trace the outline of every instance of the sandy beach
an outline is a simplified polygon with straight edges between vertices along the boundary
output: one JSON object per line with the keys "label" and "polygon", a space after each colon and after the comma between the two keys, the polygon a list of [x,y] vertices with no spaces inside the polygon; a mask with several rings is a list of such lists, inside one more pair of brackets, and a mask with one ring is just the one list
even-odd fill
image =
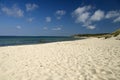
{"label": "sandy beach", "polygon": [[91,38],[87,39],[71,41],[68,41],[51,43],[41,44],[32,45],[28,45],[12,46],[0,47],[0,80],[120,80],[120,40],[110,39],[102,39],[94,38]]}

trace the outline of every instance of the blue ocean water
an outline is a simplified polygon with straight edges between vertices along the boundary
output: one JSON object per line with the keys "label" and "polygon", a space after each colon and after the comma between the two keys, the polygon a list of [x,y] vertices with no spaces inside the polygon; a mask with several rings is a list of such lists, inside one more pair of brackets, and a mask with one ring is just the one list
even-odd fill
{"label": "blue ocean water", "polygon": [[63,41],[76,40],[76,38],[70,37],[66,37],[52,36],[0,36],[0,46],[4,46],[15,45],[19,45],[32,44],[36,44],[45,43],[54,42]]}

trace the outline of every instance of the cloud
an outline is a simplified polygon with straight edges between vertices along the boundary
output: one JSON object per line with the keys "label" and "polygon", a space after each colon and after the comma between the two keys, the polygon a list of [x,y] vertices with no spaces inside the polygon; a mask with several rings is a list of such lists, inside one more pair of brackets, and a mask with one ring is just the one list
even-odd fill
{"label": "cloud", "polygon": [[75,19],[76,24],[77,23],[82,23],[80,22],[84,23],[88,20],[90,16],[90,12],[89,11],[91,10],[91,6],[82,6],[84,7],[79,7],[72,12],[72,17],[76,18]]}
{"label": "cloud", "polygon": [[96,28],[94,25],[90,25],[86,27],[88,28],[86,29],[88,29],[92,30]]}
{"label": "cloud", "polygon": [[43,27],[44,31],[45,30],[49,29],[47,27]]}
{"label": "cloud", "polygon": [[95,29],[95,25],[94,27],[89,25],[91,25],[91,19],[90,21],[91,13],[90,12],[92,8],[91,6],[82,6],[84,7],[79,7],[72,12],[72,17],[75,18],[75,23],[82,23],[84,27],[86,27],[88,29]]}
{"label": "cloud", "polygon": [[105,16],[107,19],[116,17],[120,16],[120,11],[111,11],[107,12],[106,16]]}
{"label": "cloud", "polygon": [[31,4],[29,3],[25,5],[26,7],[26,11],[32,11],[38,8],[39,6],[36,4]]}
{"label": "cloud", "polygon": [[52,30],[57,31],[62,30],[62,28],[58,27],[57,28],[53,28]]}
{"label": "cloud", "polygon": [[19,26],[16,26],[17,29],[21,29],[21,26],[17,25]]}
{"label": "cloud", "polygon": [[86,22],[86,21],[89,17],[90,13],[88,12],[86,12],[82,14],[77,17],[76,22],[77,23],[84,22],[82,23]]}
{"label": "cloud", "polygon": [[46,22],[51,22],[51,17],[46,17]]}
{"label": "cloud", "polygon": [[99,21],[103,19],[104,17],[104,11],[100,10],[99,10],[95,11],[95,13],[91,16],[91,20],[94,21]]}
{"label": "cloud", "polygon": [[56,14],[61,15],[65,15],[66,13],[66,11],[64,10],[58,10],[57,9]]}
{"label": "cloud", "polygon": [[94,8],[93,7],[89,5],[90,6],[87,6],[79,7],[72,12],[72,16],[75,20],[75,23],[81,23],[83,27],[87,27],[85,28],[90,29],[92,30],[96,28],[95,23],[95,22],[99,21],[103,21],[101,20],[105,19],[103,20],[108,19],[113,19],[114,24],[116,22],[120,22],[120,10],[113,11],[109,11],[105,13],[105,11],[98,9],[99,10],[94,10]]}
{"label": "cloud", "polygon": [[1,8],[1,11],[6,14],[10,16],[19,17],[23,17],[24,15],[24,11],[15,5],[14,4],[11,8],[5,7],[5,6]]}
{"label": "cloud", "polygon": [[27,19],[28,22],[32,22],[34,18],[32,17]]}
{"label": "cloud", "polygon": [[57,10],[55,14],[57,19],[59,20],[63,17],[62,16],[66,14],[66,11],[64,10]]}
{"label": "cloud", "polygon": [[89,11],[90,9],[91,11],[91,6],[84,6],[82,7],[78,7],[77,10],[76,8],[72,14],[73,18],[74,16],[77,17],[78,17],[85,12]]}
{"label": "cloud", "polygon": [[105,18],[106,16],[106,20],[107,19],[113,18],[114,19],[113,22],[115,23],[116,22],[120,22],[120,9],[119,11],[117,10],[115,11],[110,11],[106,14]]}
{"label": "cloud", "polygon": [[114,19],[113,23],[114,22],[120,22],[120,15],[118,18]]}

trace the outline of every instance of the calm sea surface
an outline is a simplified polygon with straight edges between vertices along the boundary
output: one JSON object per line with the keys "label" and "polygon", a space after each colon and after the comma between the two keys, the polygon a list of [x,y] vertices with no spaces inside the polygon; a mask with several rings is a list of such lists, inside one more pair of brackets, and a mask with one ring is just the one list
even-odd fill
{"label": "calm sea surface", "polygon": [[20,45],[29,44],[33,44],[46,43],[52,42],[65,41],[76,40],[76,38],[70,37],[66,37],[52,36],[38,36],[40,37],[36,36],[0,36],[0,46],[4,46],[15,45]]}

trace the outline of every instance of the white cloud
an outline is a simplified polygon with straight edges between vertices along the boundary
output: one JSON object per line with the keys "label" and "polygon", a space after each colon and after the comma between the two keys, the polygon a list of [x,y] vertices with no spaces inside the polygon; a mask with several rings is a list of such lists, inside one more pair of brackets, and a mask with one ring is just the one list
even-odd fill
{"label": "white cloud", "polygon": [[93,23],[89,20],[86,20],[88,21],[84,22],[82,26],[86,27],[92,24]]}
{"label": "white cloud", "polygon": [[120,22],[120,10],[114,11],[110,11],[106,13],[108,14],[105,14],[105,12],[99,9],[94,11],[93,9],[92,11],[93,7],[91,6],[82,6],[84,7],[79,7],[72,12],[72,17],[75,18],[75,22],[77,23],[81,23],[83,27],[87,27],[85,28],[90,29],[92,30],[96,28],[95,23],[96,21],[100,21],[104,19],[111,19],[111,18],[115,20],[113,20],[114,24],[116,22]]}
{"label": "white cloud", "polygon": [[24,11],[20,9],[20,8],[15,5],[13,5],[12,8],[4,7],[1,8],[2,12],[10,16],[19,17],[23,17],[24,15]]}
{"label": "white cloud", "polygon": [[59,27],[51,29],[56,31],[63,30]]}
{"label": "white cloud", "polygon": [[106,19],[114,18],[112,19],[114,19],[113,22],[115,23],[116,22],[120,22],[120,9],[119,11],[115,10],[117,11],[109,11],[106,15]]}
{"label": "white cloud", "polygon": [[84,22],[82,23],[87,22],[85,21],[89,18],[90,14],[89,10],[91,10],[91,6],[85,6],[83,7],[78,7],[72,14],[72,18],[73,16],[76,20],[74,21],[77,23]]}
{"label": "white cloud", "polygon": [[88,12],[86,12],[77,17],[76,22],[76,23],[85,22],[86,22],[86,21],[89,17],[90,13]]}
{"label": "white cloud", "polygon": [[51,22],[51,17],[46,17],[46,22]]}
{"label": "white cloud", "polygon": [[47,27],[43,27],[44,31],[45,30],[49,29]]}
{"label": "white cloud", "polygon": [[86,29],[88,29],[92,30],[96,28],[94,25],[90,25],[86,27],[88,28]]}
{"label": "white cloud", "polygon": [[27,20],[28,22],[32,22],[34,18],[30,17],[32,18],[28,18]]}
{"label": "white cloud", "polygon": [[62,18],[59,16],[55,17],[59,20]]}
{"label": "white cloud", "polygon": [[39,7],[37,4],[31,4],[29,3],[25,5],[26,7],[26,11],[32,11]]}
{"label": "white cloud", "polygon": [[107,19],[116,17],[120,16],[120,11],[111,11],[107,12],[106,16],[105,16]]}
{"label": "white cloud", "polygon": [[82,7],[78,7],[72,14],[73,18],[75,15],[76,17],[79,16],[85,12],[89,11],[91,8],[91,6],[84,6]]}
{"label": "white cloud", "polygon": [[19,26],[16,26],[17,29],[21,29],[21,26],[17,25]]}
{"label": "white cloud", "polygon": [[56,13],[58,15],[65,15],[66,13],[66,11],[64,10],[57,10]]}
{"label": "white cloud", "polygon": [[64,10],[57,10],[55,14],[57,19],[59,20],[63,17],[62,16],[66,14],[66,11]]}
{"label": "white cloud", "polygon": [[120,22],[120,16],[115,19],[114,20],[113,22]]}
{"label": "white cloud", "polygon": [[72,17],[75,18],[75,22],[78,23],[82,23],[84,27],[86,27],[88,29],[95,29],[95,26],[92,26],[91,23],[92,23],[90,19],[91,15],[91,12],[90,12],[92,8],[91,6],[82,6],[84,7],[79,7],[73,11],[75,12],[72,13]]}
{"label": "white cloud", "polygon": [[100,10],[99,10],[95,11],[95,13],[91,16],[91,20],[94,21],[99,21],[104,18],[104,11]]}

